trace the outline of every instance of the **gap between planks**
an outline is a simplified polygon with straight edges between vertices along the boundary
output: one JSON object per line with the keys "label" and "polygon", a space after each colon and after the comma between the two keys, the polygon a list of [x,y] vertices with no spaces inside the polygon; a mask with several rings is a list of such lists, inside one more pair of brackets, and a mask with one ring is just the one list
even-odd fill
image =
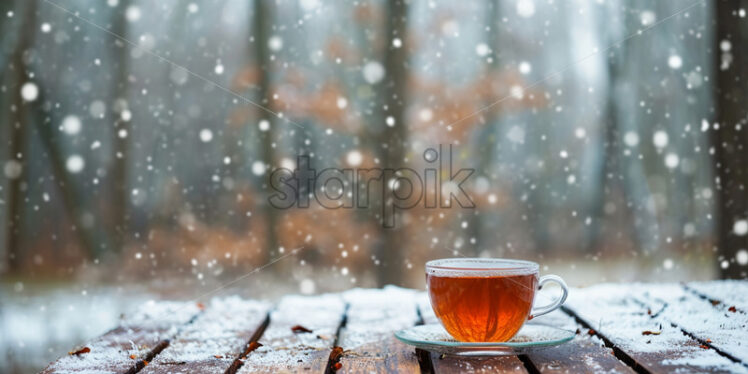
{"label": "gap between planks", "polygon": [[[197,321],[199,317],[205,314],[207,310],[202,310],[196,314],[186,323],[180,326],[178,330],[172,337],[172,339],[165,339],[159,342],[152,350],[148,352],[144,358],[138,360],[135,365],[128,370],[125,374],[135,374],[140,372],[162,352],[171,345],[171,341],[179,337],[180,333]],[[252,350],[252,343],[256,343],[262,335],[270,322],[270,314],[272,310],[265,312],[265,317],[258,327],[253,333],[245,344],[240,354],[233,360],[231,365],[225,370],[224,374],[235,374],[243,364],[241,358],[245,357]],[[209,304],[209,308],[214,306]]]}
{"label": "gap between planks", "polygon": [[[432,361],[430,352],[423,350],[419,348],[416,348],[415,351],[420,370],[422,374],[431,374],[435,373],[434,366]],[[426,324],[418,302],[415,303],[416,312],[418,319],[415,325],[417,326]]]}
{"label": "gap between planks", "polygon": [[86,371],[92,370],[127,373],[134,373],[139,371],[147,364],[147,360],[151,359],[160,353],[180,331],[196,321],[202,312],[198,306],[190,303],[178,302],[165,302],[152,305],[145,303],[130,315],[120,321],[119,326],[87,343],[85,347],[89,349],[87,354],[81,356],[69,354],[61,357],[48,365],[41,373],[48,373]]}
{"label": "gap between planks", "polygon": [[[702,299],[710,302],[715,306],[719,304],[728,305],[733,304],[722,298],[715,295],[709,295],[695,288],[687,283],[681,283],[681,286],[688,292]],[[748,310],[743,310],[743,306],[733,306],[738,311],[744,314],[748,314]]]}
{"label": "gap between planks", "polygon": [[[711,340],[700,337],[681,326],[671,319],[665,318],[670,322],[671,326],[678,329],[686,336],[713,350],[720,355],[738,364],[740,364],[748,368],[748,364],[741,359],[723,350],[711,341]],[[723,312],[716,308],[719,304],[728,305],[724,300],[714,299],[689,287],[686,284],[682,283],[680,285],[687,294],[692,294],[699,298],[708,302],[715,311]],[[634,297],[633,300],[644,308],[650,307],[638,298]],[[670,306],[668,301],[662,300],[663,306],[662,308],[657,314],[661,313]],[[742,310],[738,310],[734,312],[745,314]]]}
{"label": "gap between planks", "polygon": [[[124,374],[135,374],[141,370],[160,353],[167,347],[169,346],[171,339],[163,339],[158,343],[142,358],[137,360],[135,364],[129,369]],[[176,337],[184,328],[194,323],[197,318],[205,312],[202,310],[193,316],[192,315],[191,319],[181,326],[174,334],[172,338]]]}
{"label": "gap between planks", "polygon": [[242,351],[234,360],[230,366],[226,369],[225,374],[234,374],[242,367],[244,363],[242,359],[247,357],[251,352],[254,348],[252,343],[257,343],[267,328],[271,321],[271,317],[272,309],[266,313],[265,318],[263,322],[253,334],[245,345]]}
{"label": "gap between planks", "polygon": [[563,305],[560,309],[565,313],[574,319],[576,323],[594,333],[592,334],[604,342],[605,346],[613,350],[615,357],[638,373],[643,374],[650,374],[651,372],[639,364],[630,356],[624,351],[613,343],[610,339],[591,326],[578,315],[570,309]]}
{"label": "gap between planks", "polygon": [[[714,356],[724,358],[726,363],[728,362],[739,367],[748,366],[738,358],[734,357],[700,337],[693,334],[683,327],[678,325],[672,318],[668,318],[669,309],[679,304],[672,304],[678,300],[662,299],[652,296],[649,292],[662,293],[667,290],[657,288],[669,286],[678,289],[684,285],[649,285],[649,287],[655,286],[654,290],[637,289],[634,295],[623,297],[646,312],[650,320],[669,325],[675,331],[692,343],[687,345],[701,348],[707,351],[711,351]],[[640,362],[642,352],[635,350],[628,352],[629,348],[613,342],[618,338],[609,331],[603,332],[604,328],[594,328],[590,324],[592,322],[583,310],[579,310],[575,307],[564,305],[562,310],[573,317],[578,323],[588,328],[604,342],[606,346],[612,349],[617,358],[639,373],[658,372],[666,368],[657,365],[649,367],[653,362],[644,357],[644,362]],[[737,370],[737,367],[721,366],[716,364],[709,368],[705,367],[701,370]],[[687,296],[691,294],[687,289],[683,294]],[[658,309],[653,314],[652,309]]]}
{"label": "gap between planks", "polygon": [[[324,373],[327,374],[333,374],[338,370],[334,367],[339,363],[342,356],[342,347],[339,347],[339,343],[341,331],[345,328],[348,318],[348,311],[350,307],[350,303],[346,302],[344,308],[343,315],[335,333],[335,337],[331,351],[328,357],[328,361],[326,365]],[[337,351],[341,354],[336,354]]]}

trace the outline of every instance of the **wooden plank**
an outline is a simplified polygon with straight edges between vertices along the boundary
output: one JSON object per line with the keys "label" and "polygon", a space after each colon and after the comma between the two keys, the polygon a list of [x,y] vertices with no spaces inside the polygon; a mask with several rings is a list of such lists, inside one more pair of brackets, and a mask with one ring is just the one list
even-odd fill
{"label": "wooden plank", "polygon": [[[161,302],[148,302],[135,311],[133,315],[122,320],[120,326],[87,344],[83,347],[90,349],[90,352],[77,355],[70,355],[63,357],[49,365],[42,373],[94,372],[99,373],[124,373],[130,370],[135,371],[138,364],[141,360],[148,359],[163,347],[164,342],[174,337],[176,333],[201,312],[194,302]],[[79,347],[73,351],[83,348]]]}
{"label": "wooden plank", "polygon": [[269,303],[242,299],[236,296],[222,298],[214,298],[203,313],[191,324],[185,327],[165,349],[140,372],[144,374],[167,373],[224,373],[244,350],[250,341],[263,326],[270,308]]}
{"label": "wooden plank", "polygon": [[[480,372],[496,372],[519,373],[527,373],[523,363],[515,356],[487,357],[464,357],[432,353],[429,355],[431,362],[431,366],[435,372],[439,373]],[[424,324],[434,324],[439,322],[433,311],[427,293],[421,293],[417,299],[418,308]]]}
{"label": "wooden plank", "polygon": [[664,306],[659,316],[677,326],[685,332],[698,340],[702,344],[713,348],[737,361],[742,362],[748,369],[748,315],[724,303],[713,303],[686,290],[681,285],[673,284],[667,284],[649,288],[646,292],[636,295],[637,299],[649,307]]}
{"label": "wooden plank", "polygon": [[673,326],[659,314],[662,310],[661,305],[653,305],[649,308],[636,300],[634,295],[641,295],[648,289],[657,288],[653,285],[622,285],[604,284],[593,287],[571,290],[565,307],[587,327],[592,329],[605,341],[607,346],[612,346],[617,357],[636,369],[642,369],[657,373],[662,372],[733,372],[744,373],[748,371],[744,366],[734,362],[711,349],[704,349],[699,342],[686,336],[679,328]]}
{"label": "wooden plank", "polygon": [[383,289],[354,289],[341,294],[348,305],[346,325],[341,331],[337,344],[344,349],[338,373],[416,373],[420,372],[419,364],[413,347],[408,346],[395,339],[393,335],[395,331],[415,325],[419,322],[416,306],[417,291],[388,286]]}
{"label": "wooden plank", "polygon": [[536,324],[543,324],[578,332],[572,341],[558,346],[534,351],[525,355],[527,361],[540,373],[576,373],[591,372],[598,373],[602,372],[611,373],[634,373],[633,369],[615,357],[613,350],[605,346],[604,342],[585,328],[579,325],[573,318],[559,310],[539,317],[527,323]]}
{"label": "wooden plank", "polygon": [[[276,309],[271,313],[270,324],[259,341],[263,345],[250,353],[239,371],[241,373],[271,373],[324,372],[328,363],[328,359],[336,337],[337,330],[341,323],[345,312],[345,305],[340,295],[321,295],[319,296],[288,296],[283,298]],[[303,333],[301,327],[312,331]]]}
{"label": "wooden plank", "polygon": [[431,353],[432,363],[435,373],[528,373],[523,363],[515,356],[481,357],[466,357],[446,355],[439,355],[435,353]]}
{"label": "wooden plank", "polygon": [[686,283],[686,287],[697,294],[710,300],[718,301],[729,307],[733,306],[744,313],[748,313],[748,281],[744,280],[722,280],[720,281],[694,282]]}

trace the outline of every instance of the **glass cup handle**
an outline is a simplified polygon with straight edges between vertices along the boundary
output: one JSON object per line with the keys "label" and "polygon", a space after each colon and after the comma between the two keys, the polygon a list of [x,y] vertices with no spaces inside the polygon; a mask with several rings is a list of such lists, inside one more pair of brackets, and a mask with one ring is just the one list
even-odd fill
{"label": "glass cup handle", "polygon": [[561,297],[556,300],[551,304],[546,306],[538,307],[533,308],[530,315],[528,319],[532,319],[539,316],[546,314],[560,307],[565,301],[568,295],[568,288],[566,284],[561,277],[554,275],[546,275],[541,277],[538,284],[538,291],[542,288],[544,284],[550,282],[554,282],[558,284],[562,289],[562,293]]}

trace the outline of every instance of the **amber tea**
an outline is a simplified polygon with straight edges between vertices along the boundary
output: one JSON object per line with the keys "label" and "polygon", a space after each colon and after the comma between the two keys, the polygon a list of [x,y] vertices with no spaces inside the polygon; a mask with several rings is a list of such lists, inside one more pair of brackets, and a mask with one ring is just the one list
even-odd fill
{"label": "amber tea", "polygon": [[[509,340],[517,333],[530,316],[548,313],[561,305],[566,297],[566,287],[562,280],[555,276],[548,276],[538,279],[538,264],[526,261],[495,259],[450,259],[430,261],[426,266],[426,277],[429,296],[433,310],[447,332],[460,342],[500,342]],[[564,293],[561,298],[550,306],[532,310],[535,293],[539,285],[548,281],[554,281],[560,284]]]}

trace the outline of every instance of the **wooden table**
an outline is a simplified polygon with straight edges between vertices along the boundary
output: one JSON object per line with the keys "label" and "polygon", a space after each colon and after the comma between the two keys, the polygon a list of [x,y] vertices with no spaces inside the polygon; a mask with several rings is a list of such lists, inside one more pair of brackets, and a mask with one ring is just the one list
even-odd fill
{"label": "wooden table", "polygon": [[548,323],[576,331],[576,337],[566,344],[525,355],[485,358],[465,358],[432,354],[402,344],[393,337],[393,332],[414,325],[437,322],[423,292],[393,287],[381,289],[355,289],[342,293],[317,296],[287,296],[275,304],[232,296],[215,298],[208,303],[158,301],[144,305],[133,315],[123,318],[120,326],[49,365],[43,373],[87,372],[92,373],[159,373],[352,372],[356,373],[385,372],[424,373],[461,372],[561,373],[602,372],[638,373],[659,372],[748,372],[748,281],[716,281],[681,284],[607,284],[572,290],[564,309],[536,319],[538,323]]}

